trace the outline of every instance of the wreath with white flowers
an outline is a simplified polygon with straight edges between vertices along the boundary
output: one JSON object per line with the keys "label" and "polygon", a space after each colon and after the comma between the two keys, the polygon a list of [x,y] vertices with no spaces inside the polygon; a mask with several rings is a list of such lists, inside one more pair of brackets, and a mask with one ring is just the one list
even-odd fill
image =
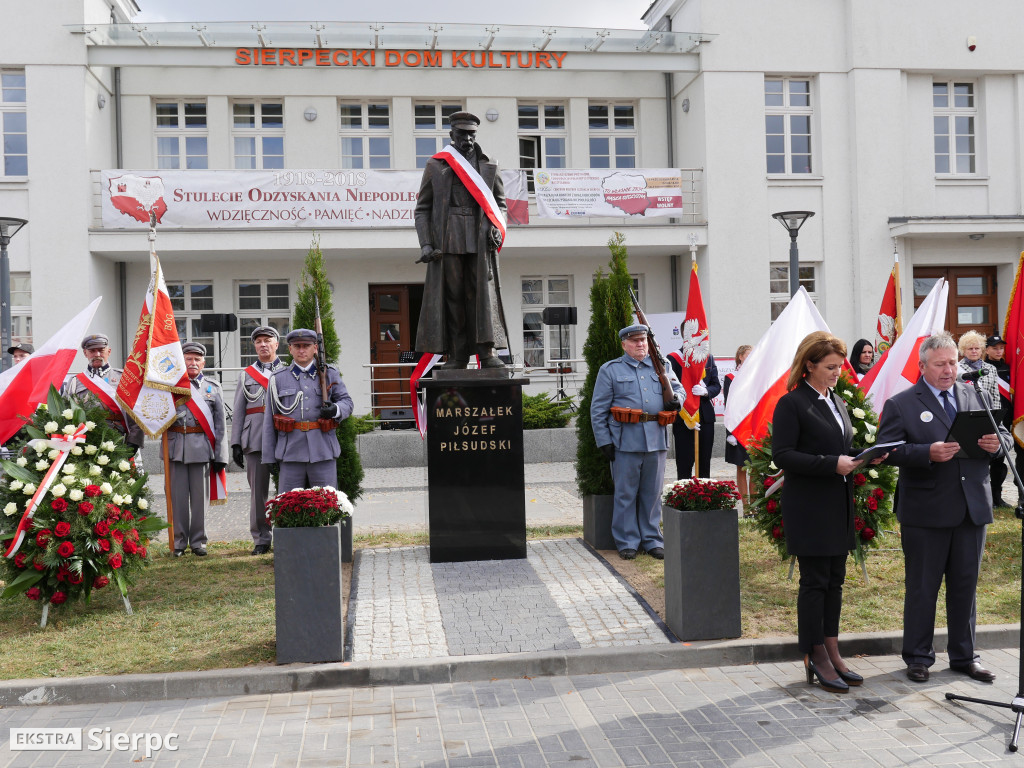
{"label": "wreath with white flowers", "polygon": [[[863,566],[869,549],[878,548],[885,532],[894,528],[896,520],[893,508],[893,497],[898,475],[897,467],[882,464],[874,466],[862,467],[852,475],[854,490],[855,561]],[[771,424],[767,436],[748,445],[749,460],[746,464],[750,480],[750,495],[746,508],[748,515],[752,515],[754,524],[778,551],[782,560],[789,559],[783,522],[781,493],[768,493],[782,475],[772,460]],[[854,432],[853,447],[854,454],[875,443],[878,418],[862,390],[851,382],[847,374],[843,372],[834,391],[845,402]]]}
{"label": "wreath with white flowers", "polygon": [[[147,561],[150,536],[167,526],[163,520],[149,515],[150,499],[145,473],[138,469],[122,435],[108,423],[106,407],[63,397],[51,386],[47,401],[8,445],[11,457],[1,461],[0,499],[0,556],[16,545],[9,557],[0,557],[0,578],[6,583],[1,596],[8,599],[21,595],[44,604],[43,625],[50,606],[90,599],[91,592],[114,582],[124,598],[126,609],[130,611],[126,592]],[[34,499],[35,508],[30,519],[24,517]]]}

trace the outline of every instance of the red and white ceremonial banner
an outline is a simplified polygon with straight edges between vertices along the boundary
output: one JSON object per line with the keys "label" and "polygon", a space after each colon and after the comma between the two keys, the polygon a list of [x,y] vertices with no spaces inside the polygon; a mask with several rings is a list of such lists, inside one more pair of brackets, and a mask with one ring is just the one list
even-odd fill
{"label": "red and white ceremonial banner", "polygon": [[502,170],[501,173],[504,189],[507,212],[507,224],[512,225],[529,225],[529,211],[527,178],[525,170]]}
{"label": "red and white ceremonial banner", "polygon": [[81,340],[85,336],[102,297],[98,297],[43,344],[27,359],[0,374],[0,443],[6,442],[31,418],[39,404],[45,401],[51,385],[60,388],[78,352]]}
{"label": "red and white ceremonial banner", "polygon": [[[187,406],[201,427],[210,444],[216,457],[216,438],[213,415],[206,400],[202,397],[192,397],[189,401]],[[211,465],[210,476],[210,492],[209,497],[211,505],[226,504],[227,497],[226,482],[226,469],[215,472]]]}
{"label": "red and white ceremonial banner", "polygon": [[151,251],[151,279],[146,291],[135,337],[116,391],[117,401],[141,427],[150,438],[159,437],[176,419],[175,395],[191,398],[191,392],[172,308],[158,257]]}
{"label": "red and white ceremonial banner", "polygon": [[649,218],[663,216],[679,216],[683,215],[681,177],[678,169],[663,168],[657,169],[534,169],[534,188],[540,218],[611,217]]}
{"label": "red and white ceremonial banner", "polygon": [[[1013,418],[1012,432],[1018,445],[1024,448],[1024,283],[1022,283],[1022,269],[1024,269],[1024,251],[1020,257],[1004,323],[1003,337],[1006,342],[1005,360],[1010,369],[1010,396],[1012,400]],[[1015,397],[1017,390],[1022,390],[1022,397]]]}
{"label": "red and white ceremonial banner", "polygon": [[872,400],[872,404],[879,416],[887,399],[915,384],[920,376],[919,359],[919,347],[927,337],[944,329],[948,291],[948,285],[945,280],[939,278],[911,319],[902,335],[898,337],[893,345],[860,380],[859,386]]}
{"label": "red and white ceremonial banner", "polygon": [[724,424],[742,446],[746,446],[751,441],[765,436],[777,402],[786,392],[787,379],[797,348],[804,337],[815,331],[829,331],[828,327],[804,288],[800,287],[783,311],[754,347],[733,380],[725,412]]}
{"label": "red and white ceremonial banner", "polygon": [[[446,162],[453,170],[482,209],[493,225],[500,230],[503,245],[506,234],[506,223],[505,214],[498,205],[491,191],[477,170],[450,143],[432,157]],[[501,246],[496,249],[500,252]]]}
{"label": "red and white ceremonial banner", "polygon": [[410,377],[410,393],[413,406],[416,425],[422,439],[425,435],[427,429],[425,389],[422,393],[419,389],[420,379],[436,365],[443,355],[428,353],[424,353],[416,365]]}
{"label": "red and white ceremonial banner", "polygon": [[710,352],[709,331],[698,278],[696,261],[692,265],[688,294],[686,313],[681,332],[682,342],[680,348],[670,354],[679,364],[681,369],[680,382],[686,395],[679,414],[689,429],[698,429],[700,422],[700,397],[693,394],[692,388],[704,379],[706,362]]}
{"label": "red and white ceremonial banner", "polygon": [[898,254],[894,254],[894,264],[886,285],[876,324],[875,347],[878,355],[884,354],[892,345],[902,332],[901,304]]}

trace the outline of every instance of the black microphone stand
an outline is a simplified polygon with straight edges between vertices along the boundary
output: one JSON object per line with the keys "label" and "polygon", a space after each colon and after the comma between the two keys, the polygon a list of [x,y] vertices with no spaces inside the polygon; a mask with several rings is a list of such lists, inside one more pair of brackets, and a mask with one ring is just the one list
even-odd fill
{"label": "black microphone stand", "polygon": [[[1022,635],[1019,645],[1019,659],[1017,692],[1010,703],[1000,702],[948,693],[944,694],[946,699],[969,702],[1009,709],[1016,714],[1013,734],[1008,746],[1009,751],[1014,752],[1018,751],[1018,741],[1024,715],[1024,635]],[[1012,474],[1018,491],[1018,500],[1014,515],[1022,522],[1021,534],[1022,556],[1022,565],[1024,565],[1024,485],[1006,446],[1003,445],[1004,459],[1007,463]],[[980,376],[973,376],[971,381],[981,400],[995,433],[999,436],[999,429],[988,401],[981,391],[979,381]],[[1021,605],[1024,609],[1024,581],[1022,581],[1021,596]]]}

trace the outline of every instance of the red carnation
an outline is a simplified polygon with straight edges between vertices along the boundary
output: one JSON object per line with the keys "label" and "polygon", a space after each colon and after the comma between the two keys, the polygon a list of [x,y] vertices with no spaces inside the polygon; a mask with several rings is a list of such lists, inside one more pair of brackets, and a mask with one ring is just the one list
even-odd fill
{"label": "red carnation", "polygon": [[36,587],[32,587],[25,592],[25,596],[31,600],[39,600],[41,596],[40,590]]}
{"label": "red carnation", "polygon": [[74,544],[69,541],[64,541],[59,546],[57,552],[60,557],[67,558],[74,554]]}
{"label": "red carnation", "polygon": [[774,539],[780,539],[782,536],[782,532],[780,526],[774,526],[772,530],[772,534]]}
{"label": "red carnation", "polygon": [[54,511],[61,512],[65,511],[67,509],[68,505],[66,500],[62,498],[55,498],[51,503],[51,507]]}
{"label": "red carnation", "polygon": [[106,552],[110,550],[111,546],[109,539],[103,538],[98,539],[98,545],[101,551]]}
{"label": "red carnation", "polygon": [[63,538],[67,537],[70,532],[71,528],[70,524],[65,521],[60,521],[55,525],[54,532],[57,537]]}
{"label": "red carnation", "polygon": [[93,504],[89,502],[84,501],[79,503],[78,507],[78,511],[79,515],[85,516],[92,512],[94,508]]}
{"label": "red carnation", "polygon": [[54,592],[50,599],[50,602],[55,605],[63,604],[67,600],[67,595],[63,592],[58,590]]}
{"label": "red carnation", "polygon": [[856,486],[861,486],[867,483],[867,478],[864,474],[858,473],[854,475],[854,482]]}
{"label": "red carnation", "polygon": [[41,561],[37,560],[33,560],[33,565],[34,569],[41,572],[45,570],[46,568],[45,564]]}
{"label": "red carnation", "polygon": [[85,495],[89,497],[95,497],[101,495],[101,490],[99,486],[95,485],[87,485],[84,490]]}
{"label": "red carnation", "polygon": [[119,543],[123,542],[124,538],[124,534],[122,531],[114,529],[111,533],[112,538],[119,542]]}
{"label": "red carnation", "polygon": [[99,589],[104,587],[108,585],[110,581],[108,577],[104,576],[96,576],[93,582],[93,588]]}
{"label": "red carnation", "polygon": [[873,511],[876,511],[878,507],[878,502],[876,498],[872,497],[867,499],[865,503],[868,508]]}
{"label": "red carnation", "polygon": [[107,561],[110,566],[115,569],[119,569],[122,565],[122,557],[120,553],[116,553],[109,556]]}
{"label": "red carnation", "polygon": [[44,549],[46,545],[52,532],[48,529],[42,529],[37,533],[36,538],[37,546]]}
{"label": "red carnation", "polygon": [[137,550],[137,545],[130,539],[126,539],[123,543],[124,552],[128,554],[135,554]]}
{"label": "red carnation", "polygon": [[120,508],[113,504],[109,503],[106,505],[107,519],[111,521],[116,521],[120,519],[121,512]]}
{"label": "red carnation", "polygon": [[99,536],[105,536],[109,534],[109,524],[105,521],[101,521],[96,524],[94,529],[96,534]]}
{"label": "red carnation", "polygon": [[864,528],[865,524],[863,520],[859,517],[855,517],[854,526],[856,531],[860,531]]}
{"label": "red carnation", "polygon": [[865,541],[869,541],[875,537],[875,531],[869,527],[865,527],[861,532],[861,536]]}
{"label": "red carnation", "polygon": [[883,499],[885,496],[885,491],[881,488],[876,488],[871,492],[875,498],[879,500]]}

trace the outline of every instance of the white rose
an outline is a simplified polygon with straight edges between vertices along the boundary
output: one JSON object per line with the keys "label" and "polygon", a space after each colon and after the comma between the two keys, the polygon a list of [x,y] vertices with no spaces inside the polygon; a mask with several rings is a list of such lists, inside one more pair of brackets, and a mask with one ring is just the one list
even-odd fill
{"label": "white rose", "polygon": [[772,471],[777,471],[778,469],[774,462],[770,462],[769,467]]}
{"label": "white rose", "polygon": [[30,483],[30,484],[25,485],[23,491],[26,496],[31,496],[35,493],[36,487],[35,485]]}
{"label": "white rose", "polygon": [[47,433],[53,433],[57,431],[59,427],[57,423],[53,421],[48,421],[44,426],[44,431]]}
{"label": "white rose", "polygon": [[148,501],[144,498],[139,498],[137,506],[142,510],[147,510],[149,505],[148,506]]}
{"label": "white rose", "polygon": [[72,435],[77,429],[77,425],[69,424],[63,427],[62,432],[66,435]]}
{"label": "white rose", "polygon": [[19,490],[23,485],[22,481],[14,480],[9,484],[9,489],[13,491]]}
{"label": "white rose", "polygon": [[112,499],[115,505],[121,506],[124,502],[124,498],[119,494],[113,494]]}
{"label": "white rose", "polygon": [[106,482],[103,482],[100,487],[101,493],[108,495],[112,493],[112,488],[110,484]]}
{"label": "white rose", "polygon": [[92,455],[97,453],[98,449],[95,445],[90,444],[85,446],[84,451],[87,455]]}
{"label": "white rose", "polygon": [[874,469],[870,469],[868,472],[869,477],[873,479],[878,479],[879,475],[878,471]]}
{"label": "white rose", "polygon": [[83,454],[83,450],[82,447],[78,446],[74,446],[71,451],[71,454],[75,456],[79,456]]}
{"label": "white rose", "polygon": [[865,427],[868,433],[872,434],[876,433],[877,429],[877,427],[876,426],[869,423],[865,423]]}
{"label": "white rose", "polygon": [[57,497],[61,497],[67,492],[67,488],[61,483],[59,483],[51,487],[50,491],[53,496]]}
{"label": "white rose", "polygon": [[67,474],[74,474],[76,468],[74,464],[69,463],[65,463],[65,464],[62,468],[62,473]]}
{"label": "white rose", "polygon": [[5,515],[9,516],[13,516],[18,512],[19,508],[14,502],[9,502],[4,508]]}
{"label": "white rose", "polygon": [[121,460],[118,465],[118,469],[122,472],[126,472],[130,470],[131,466],[130,463],[125,460]]}
{"label": "white rose", "polygon": [[877,440],[876,439],[875,435],[869,433],[865,437],[865,442],[869,444],[873,443]]}
{"label": "white rose", "polygon": [[64,410],[61,415],[66,419],[72,419],[74,415],[73,410],[69,408]]}
{"label": "white rose", "polygon": [[853,416],[858,419],[864,419],[866,415],[865,411],[860,408],[854,408],[852,411]]}
{"label": "white rose", "polygon": [[32,442],[32,446],[38,455],[42,454],[46,450],[47,444],[44,440],[37,440]]}
{"label": "white rose", "polygon": [[111,451],[115,450],[115,444],[111,441],[105,441],[101,443],[100,448],[107,451]]}
{"label": "white rose", "polygon": [[845,398],[853,397],[853,392],[849,390],[845,390],[843,394]]}
{"label": "white rose", "polygon": [[46,470],[50,465],[48,461],[44,460],[39,460],[41,461],[36,462],[35,467],[36,470],[41,472]]}
{"label": "white rose", "polygon": [[57,449],[53,449],[48,452],[47,456],[50,460],[54,460],[61,454]]}
{"label": "white rose", "polygon": [[85,429],[86,431],[90,431],[96,427],[96,423],[91,421],[87,421],[85,424]]}
{"label": "white rose", "polygon": [[70,500],[77,502],[82,500],[84,496],[83,490],[78,489],[74,489],[69,492],[68,496]]}
{"label": "white rose", "polygon": [[97,459],[97,463],[102,466],[106,466],[109,462],[109,458],[105,454],[101,454]]}
{"label": "white rose", "polygon": [[99,466],[95,465],[91,465],[89,469],[89,475],[93,476],[97,476],[101,474],[102,470]]}
{"label": "white rose", "polygon": [[857,433],[858,435],[858,429],[855,427],[851,427],[852,434],[856,435]]}
{"label": "white rose", "polygon": [[16,461],[17,465],[21,467],[25,467],[27,464],[27,458],[23,456],[20,456]]}
{"label": "white rose", "polygon": [[131,505],[134,498],[130,495],[125,495],[123,498],[123,503],[126,505]]}
{"label": "white rose", "polygon": [[113,470],[109,473],[109,477],[112,479],[116,479],[120,477],[122,475],[118,472]]}

